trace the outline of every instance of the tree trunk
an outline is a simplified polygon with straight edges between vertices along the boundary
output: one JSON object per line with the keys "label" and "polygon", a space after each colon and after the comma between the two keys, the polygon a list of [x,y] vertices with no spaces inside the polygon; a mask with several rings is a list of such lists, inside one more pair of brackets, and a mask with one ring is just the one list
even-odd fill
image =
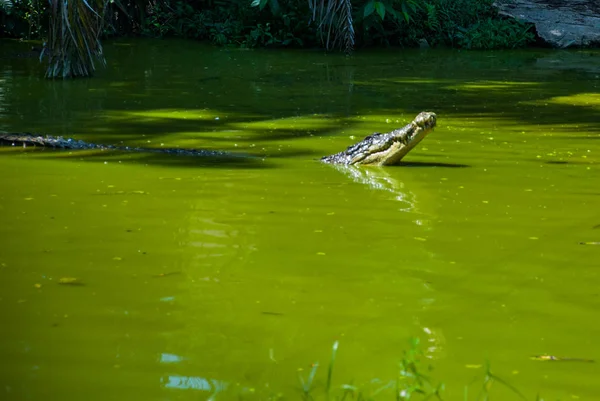
{"label": "tree trunk", "polygon": [[48,52],[48,66],[45,74],[46,78],[62,78],[87,77],[92,75],[95,70],[94,58],[103,65],[105,64],[102,48],[99,38],[102,30],[106,0],[96,0],[92,1],[80,0],[50,0],[50,25],[48,42],[44,52]]}

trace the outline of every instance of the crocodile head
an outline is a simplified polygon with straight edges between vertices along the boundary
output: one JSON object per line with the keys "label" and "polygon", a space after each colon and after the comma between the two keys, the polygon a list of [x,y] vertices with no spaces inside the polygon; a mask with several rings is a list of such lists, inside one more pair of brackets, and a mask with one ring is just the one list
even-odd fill
{"label": "crocodile head", "polygon": [[391,165],[398,164],[402,158],[420,142],[427,134],[431,132],[436,125],[436,114],[432,112],[420,112],[413,121],[402,128],[386,133],[376,133],[367,137],[360,142],[337,154],[322,158],[322,161],[327,163],[353,165]]}
{"label": "crocodile head", "polygon": [[365,153],[354,158],[353,164],[372,165],[394,165],[399,163],[403,157],[407,154],[428,134],[432,131],[436,124],[436,114],[432,112],[421,112],[413,121],[406,126],[386,134],[382,134],[374,139],[367,149]]}

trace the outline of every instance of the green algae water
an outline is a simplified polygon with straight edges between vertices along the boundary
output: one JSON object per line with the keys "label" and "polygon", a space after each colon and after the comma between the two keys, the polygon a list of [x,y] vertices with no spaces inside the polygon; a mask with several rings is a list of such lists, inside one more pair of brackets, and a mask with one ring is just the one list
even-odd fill
{"label": "green algae water", "polygon": [[[47,82],[37,60],[10,56],[21,48],[4,42],[0,62],[0,130],[61,135],[98,143],[153,147],[183,147],[228,151],[228,157],[184,157],[146,153],[0,148],[0,400],[100,400],[302,399],[299,374],[306,378],[316,363],[320,364],[313,387],[322,395],[333,343],[339,343],[333,374],[333,387],[350,383],[374,391],[397,377],[398,364],[412,337],[418,337],[427,362],[435,367],[431,375],[447,385],[444,399],[461,400],[478,396],[488,360],[493,372],[530,398],[596,400],[600,390],[598,362],[531,360],[536,355],[600,360],[600,275],[600,169],[600,54],[588,51],[459,52],[446,50],[361,52],[350,58],[307,51],[245,51],[213,48],[187,41],[140,41],[106,43],[108,66],[91,79]],[[317,162],[319,157],[340,151],[374,131],[385,132],[406,125],[423,109],[438,113],[438,128],[405,158],[404,166],[380,168],[340,168]],[[491,392],[505,401],[519,397],[496,382]],[[375,399],[394,399],[393,388]]]}

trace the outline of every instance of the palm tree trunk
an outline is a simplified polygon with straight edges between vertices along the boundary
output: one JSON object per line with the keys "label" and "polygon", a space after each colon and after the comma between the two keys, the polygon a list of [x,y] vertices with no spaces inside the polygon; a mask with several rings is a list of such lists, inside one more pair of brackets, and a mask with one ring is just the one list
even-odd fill
{"label": "palm tree trunk", "polygon": [[44,51],[48,53],[48,65],[45,76],[49,78],[61,78],[86,77],[91,76],[95,70],[94,58],[105,66],[105,60],[103,55],[102,46],[99,39],[104,19],[104,12],[107,0],[50,0],[50,26],[47,47]]}

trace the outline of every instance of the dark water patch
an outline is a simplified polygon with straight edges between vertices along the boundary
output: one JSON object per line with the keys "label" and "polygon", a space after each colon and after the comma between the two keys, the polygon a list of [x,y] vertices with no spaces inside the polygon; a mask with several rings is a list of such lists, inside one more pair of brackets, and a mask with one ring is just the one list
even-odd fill
{"label": "dark water patch", "polygon": [[472,166],[465,164],[454,163],[432,162],[410,161],[404,161],[399,164],[399,166],[404,167],[431,167],[454,168],[467,168]]}
{"label": "dark water patch", "polygon": [[591,136],[572,136],[567,139],[585,140],[600,140],[600,135],[595,135],[593,136],[589,135]]}
{"label": "dark water patch", "polygon": [[48,155],[42,155],[41,158],[56,160],[69,160],[77,162],[106,163],[140,164],[145,165],[154,165],[166,167],[197,168],[227,168],[250,169],[261,169],[275,167],[271,164],[267,163],[261,157],[249,155],[204,155],[200,156],[188,155],[165,154],[140,151],[138,152],[125,152],[117,150],[102,150],[98,151],[90,150],[85,151],[52,151],[56,154]]}

